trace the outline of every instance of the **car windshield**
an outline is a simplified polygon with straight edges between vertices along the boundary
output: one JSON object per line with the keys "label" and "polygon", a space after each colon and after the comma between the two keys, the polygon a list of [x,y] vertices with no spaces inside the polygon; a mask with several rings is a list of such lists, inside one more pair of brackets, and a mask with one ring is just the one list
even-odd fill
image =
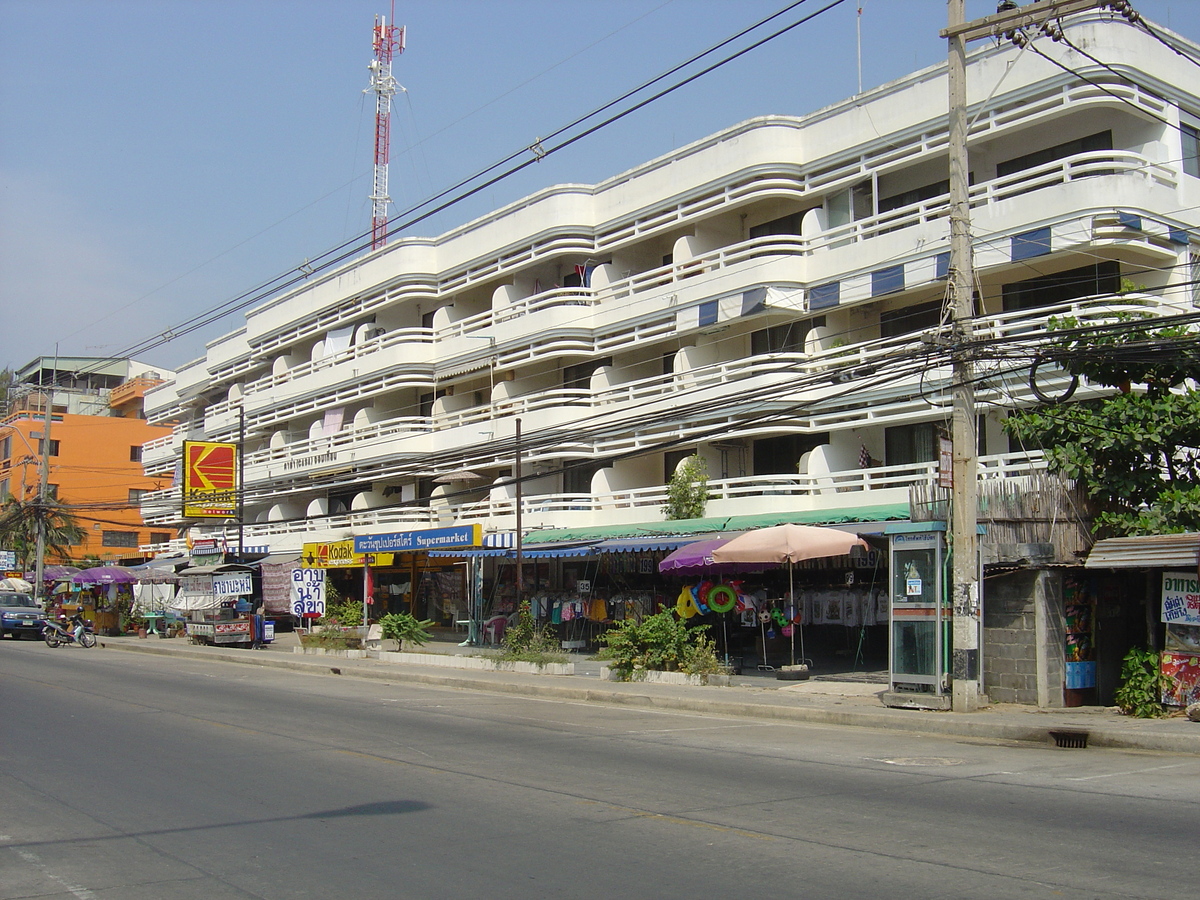
{"label": "car windshield", "polygon": [[0,593],[0,606],[12,608],[15,607],[38,608],[31,595],[19,593],[9,593]]}

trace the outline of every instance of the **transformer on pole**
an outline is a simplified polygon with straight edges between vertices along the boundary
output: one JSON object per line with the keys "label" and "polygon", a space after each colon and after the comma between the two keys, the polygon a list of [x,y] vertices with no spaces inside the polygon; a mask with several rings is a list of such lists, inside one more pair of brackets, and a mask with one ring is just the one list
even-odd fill
{"label": "transformer on pole", "polygon": [[[370,87],[363,92],[375,92],[376,101],[373,191],[370,198],[373,206],[372,223],[372,249],[378,249],[386,245],[389,196],[388,191],[388,169],[390,154],[390,123],[391,101],[397,90],[404,90],[392,76],[391,67],[393,56],[405,50],[405,28],[389,24],[386,16],[376,16],[373,32],[374,57],[367,67],[371,72]],[[394,21],[394,3],[392,9]]]}

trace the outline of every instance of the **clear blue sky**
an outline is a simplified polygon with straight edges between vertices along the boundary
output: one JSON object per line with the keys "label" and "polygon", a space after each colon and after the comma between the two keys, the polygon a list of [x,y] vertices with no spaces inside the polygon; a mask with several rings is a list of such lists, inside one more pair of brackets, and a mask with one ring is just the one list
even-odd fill
{"label": "clear blue sky", "polygon": [[[298,266],[370,227],[374,97],[366,94],[374,14],[391,12],[387,0],[0,0],[0,366],[20,366],[41,355],[113,354]],[[396,20],[408,28],[408,49],[394,63],[393,74],[407,90],[395,103],[390,192],[398,212],[509,154],[787,4],[780,0],[416,0],[397,4]],[[862,84],[867,89],[944,59],[945,0],[848,0],[807,24],[413,230],[433,235],[552,183],[597,181],[760,113],[802,115],[855,93],[858,87],[856,20],[861,6]],[[1200,39],[1200,0],[1134,0],[1145,16],[1194,40]],[[205,341],[241,326],[236,313],[219,324],[143,355],[150,362],[171,368],[202,355]],[[995,0],[967,0],[969,19],[994,12]],[[807,0],[798,13],[820,10],[832,0]]]}

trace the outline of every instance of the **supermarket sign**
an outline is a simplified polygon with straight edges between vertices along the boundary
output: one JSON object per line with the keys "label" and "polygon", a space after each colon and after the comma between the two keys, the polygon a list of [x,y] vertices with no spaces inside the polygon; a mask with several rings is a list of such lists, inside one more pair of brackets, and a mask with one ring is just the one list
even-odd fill
{"label": "supermarket sign", "polygon": [[1200,626],[1200,578],[1197,573],[1181,572],[1165,572],[1163,576],[1161,621],[1170,624],[1180,624]]}

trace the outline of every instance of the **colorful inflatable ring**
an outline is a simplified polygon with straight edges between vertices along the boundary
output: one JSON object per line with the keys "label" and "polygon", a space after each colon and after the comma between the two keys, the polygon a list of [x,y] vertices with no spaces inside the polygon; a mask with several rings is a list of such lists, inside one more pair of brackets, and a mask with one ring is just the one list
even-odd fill
{"label": "colorful inflatable ring", "polygon": [[685,587],[681,592],[676,602],[675,610],[677,615],[684,619],[688,619],[697,614],[698,612],[692,590]]}
{"label": "colorful inflatable ring", "polygon": [[733,609],[737,603],[737,596],[733,588],[727,585],[721,584],[711,588],[706,599],[710,609],[717,613],[724,613]]}

